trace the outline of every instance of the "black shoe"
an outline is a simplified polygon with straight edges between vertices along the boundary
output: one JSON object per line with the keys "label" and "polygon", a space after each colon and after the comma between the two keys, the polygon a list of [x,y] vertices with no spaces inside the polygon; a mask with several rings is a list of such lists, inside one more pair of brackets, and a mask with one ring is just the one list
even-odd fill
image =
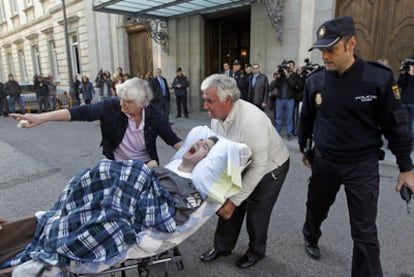
{"label": "black shoe", "polygon": [[223,252],[218,251],[214,248],[213,248],[208,251],[204,253],[200,256],[200,259],[204,262],[210,262],[216,259],[221,256],[227,256],[231,254],[231,251],[221,251]]}
{"label": "black shoe", "polygon": [[174,118],[181,118],[181,115],[178,115]]}
{"label": "black shoe", "polygon": [[187,115],[185,115],[185,118],[189,118],[189,116]]}
{"label": "black shoe", "polygon": [[251,267],[255,265],[255,264],[260,260],[249,256],[245,254],[245,255],[240,258],[236,263],[236,264],[238,267],[243,269]]}
{"label": "black shoe", "polygon": [[311,258],[317,260],[321,258],[320,250],[317,244],[313,244],[306,241],[305,242],[305,253]]}

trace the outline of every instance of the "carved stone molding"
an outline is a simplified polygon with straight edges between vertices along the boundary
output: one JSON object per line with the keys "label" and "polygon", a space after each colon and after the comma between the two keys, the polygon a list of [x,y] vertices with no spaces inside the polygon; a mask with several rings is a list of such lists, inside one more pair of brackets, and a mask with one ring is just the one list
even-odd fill
{"label": "carved stone molding", "polygon": [[261,0],[258,2],[266,5],[268,15],[270,20],[273,27],[276,31],[278,35],[278,40],[279,42],[283,42],[284,30],[284,12],[285,0]]}
{"label": "carved stone molding", "polygon": [[160,19],[152,18],[144,16],[139,16],[137,17],[131,18],[127,18],[128,23],[134,24],[135,23],[139,23],[143,24],[146,30],[154,41],[161,46],[163,51],[168,54],[169,52],[169,41],[167,21]]}

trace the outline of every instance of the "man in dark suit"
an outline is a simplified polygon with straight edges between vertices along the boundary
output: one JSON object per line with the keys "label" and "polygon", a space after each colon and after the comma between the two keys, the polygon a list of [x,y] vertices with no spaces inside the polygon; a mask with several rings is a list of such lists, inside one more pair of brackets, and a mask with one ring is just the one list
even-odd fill
{"label": "man in dark suit", "polygon": [[248,101],[252,103],[262,110],[264,110],[268,100],[269,84],[268,79],[266,75],[261,73],[260,70],[260,65],[258,64],[254,64],[253,67],[253,73],[250,78],[249,82],[248,97]]}
{"label": "man in dark suit", "polygon": [[222,74],[227,75],[225,76],[233,77],[233,72],[230,68],[230,64],[228,62],[224,62],[223,65],[223,69]]}
{"label": "man in dark suit", "polygon": [[150,85],[152,89],[153,93],[153,102],[159,105],[163,114],[165,115],[167,119],[169,118],[170,106],[170,93],[166,79],[161,75],[163,71],[159,68],[157,68],[156,71],[156,76],[151,80]]}

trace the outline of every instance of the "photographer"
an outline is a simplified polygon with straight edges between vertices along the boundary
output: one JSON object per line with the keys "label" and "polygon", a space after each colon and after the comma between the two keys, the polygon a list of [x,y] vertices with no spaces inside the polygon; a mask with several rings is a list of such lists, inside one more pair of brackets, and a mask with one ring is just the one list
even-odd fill
{"label": "photographer", "polygon": [[103,99],[112,97],[112,86],[113,82],[111,78],[111,74],[107,71],[103,72],[103,70],[101,69],[98,74],[95,81],[96,83],[96,87],[100,89],[99,96],[100,94],[100,100],[104,100]]}
{"label": "photographer", "polygon": [[403,108],[407,111],[408,117],[408,129],[410,133],[412,141],[414,140],[414,57],[404,60],[400,69],[400,74],[398,80],[398,85],[401,89],[401,101]]}
{"label": "photographer", "polygon": [[282,124],[283,116],[286,115],[287,129],[287,138],[291,139],[294,133],[294,122],[293,122],[295,103],[295,97],[297,89],[297,85],[300,80],[299,76],[294,72],[295,64],[296,63],[292,60],[288,61],[283,61],[282,64],[278,65],[278,77],[275,86],[278,92],[276,99],[276,114],[275,123],[277,132],[281,135],[282,128]]}

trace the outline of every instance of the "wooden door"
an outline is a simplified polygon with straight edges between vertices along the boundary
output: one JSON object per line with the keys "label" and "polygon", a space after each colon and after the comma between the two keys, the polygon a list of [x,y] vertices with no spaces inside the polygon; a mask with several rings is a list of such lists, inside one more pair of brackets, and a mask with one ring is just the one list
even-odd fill
{"label": "wooden door", "polygon": [[385,58],[389,60],[391,66],[396,74],[401,65],[401,61],[411,56],[414,56],[414,0],[362,0],[358,1],[348,0],[337,0],[336,5],[336,16],[352,15],[355,21],[357,36],[357,45],[356,54],[362,58],[368,60],[376,60],[380,58]]}
{"label": "wooden door", "polygon": [[144,26],[140,24],[127,27],[129,50],[130,69],[130,73],[132,77],[137,77],[137,74],[141,72],[145,74],[153,71],[152,39],[150,38],[149,33],[145,30]]}
{"label": "wooden door", "polygon": [[222,71],[222,64],[225,62],[232,64],[235,59],[239,59],[242,64],[248,63],[250,54],[250,7],[248,6],[240,9],[232,10],[228,10],[222,13],[213,13],[205,16],[206,49],[205,56],[206,63],[205,66],[207,76],[213,73],[220,72]]}

